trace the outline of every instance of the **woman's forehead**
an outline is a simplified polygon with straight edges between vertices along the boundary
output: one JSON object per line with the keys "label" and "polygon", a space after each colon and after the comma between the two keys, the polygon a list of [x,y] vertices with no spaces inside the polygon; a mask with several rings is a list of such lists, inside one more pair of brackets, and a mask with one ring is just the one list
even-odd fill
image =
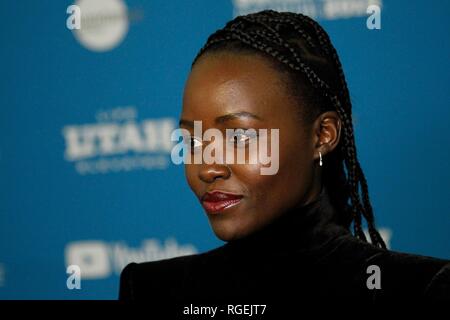
{"label": "woman's forehead", "polygon": [[221,112],[233,112],[246,111],[254,113],[261,113],[261,117],[274,112],[274,105],[289,103],[288,99],[279,74],[271,68],[269,64],[257,56],[240,55],[226,56],[221,56],[198,61],[191,73],[186,84],[183,100],[183,112],[187,113],[214,109]]}

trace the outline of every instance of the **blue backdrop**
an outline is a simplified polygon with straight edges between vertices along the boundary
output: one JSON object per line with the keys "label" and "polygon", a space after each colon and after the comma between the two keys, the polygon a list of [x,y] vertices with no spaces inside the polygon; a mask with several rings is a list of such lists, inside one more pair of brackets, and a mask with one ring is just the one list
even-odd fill
{"label": "blue backdrop", "polygon": [[[7,299],[113,299],[117,297],[120,270],[129,262],[153,260],[208,250],[222,244],[213,234],[202,209],[185,182],[183,168],[171,163],[169,133],[175,128],[181,108],[183,87],[193,58],[210,34],[238,14],[270,8],[278,10],[302,11],[316,18],[329,33],[341,57],[354,105],[355,130],[359,156],[367,177],[378,224],[391,249],[450,259],[450,168],[449,105],[450,1],[297,0],[258,1],[254,0],[182,1],[84,0],[76,3],[81,10],[81,29],[71,29],[76,21],[76,10],[68,9],[72,1],[0,1],[0,70],[1,74],[0,119],[0,298]],[[381,6],[381,29],[368,30],[366,8],[371,2]],[[68,289],[66,267],[78,264],[82,269],[80,289]]]}

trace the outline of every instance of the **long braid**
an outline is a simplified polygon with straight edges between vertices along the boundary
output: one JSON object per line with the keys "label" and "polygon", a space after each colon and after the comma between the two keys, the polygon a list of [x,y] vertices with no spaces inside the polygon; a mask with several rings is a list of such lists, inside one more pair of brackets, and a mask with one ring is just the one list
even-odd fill
{"label": "long braid", "polygon": [[[362,212],[368,224],[368,230],[372,243],[376,243],[383,248],[387,248],[375,225],[375,221],[372,206],[370,202],[367,182],[359,162],[356,156],[356,148],[354,144],[354,137],[350,140],[353,144],[354,154],[353,160],[354,158],[356,165],[356,170],[355,174],[358,178],[361,185],[363,202],[364,209]],[[342,66],[335,48],[331,45],[331,41],[325,31],[319,26],[316,31],[321,39],[325,39],[324,43],[330,44],[329,46],[333,59],[335,65],[339,73],[339,77],[341,80],[342,90],[341,92],[344,99],[344,104],[348,105],[351,110],[351,104],[349,92]],[[349,126],[347,127],[353,133],[353,126]],[[312,19],[308,19],[309,21],[313,21]],[[315,25],[319,25],[316,22]],[[349,113],[350,117],[351,113]]]}
{"label": "long braid", "polygon": [[[237,17],[208,37],[206,44],[200,50],[193,61],[192,67],[205,52],[225,50],[236,52],[246,51],[254,53],[258,53],[270,58],[276,67],[283,71],[288,70],[290,75],[296,80],[299,74],[314,88],[316,95],[312,98],[320,102],[318,111],[335,110],[342,121],[342,138],[336,149],[327,156],[330,160],[324,167],[324,182],[329,186],[331,199],[339,207],[342,217],[343,224],[348,225],[353,222],[354,235],[363,241],[367,241],[362,228],[362,217],[366,220],[370,237],[372,244],[382,248],[386,248],[385,244],[375,226],[375,221],[369,195],[367,182],[357,157],[352,118],[352,106],[344,72],[337,53],[327,34],[319,24],[310,18],[301,14],[286,12],[278,12],[271,10],[265,10],[259,12]],[[308,110],[311,117],[315,114],[313,110]]]}

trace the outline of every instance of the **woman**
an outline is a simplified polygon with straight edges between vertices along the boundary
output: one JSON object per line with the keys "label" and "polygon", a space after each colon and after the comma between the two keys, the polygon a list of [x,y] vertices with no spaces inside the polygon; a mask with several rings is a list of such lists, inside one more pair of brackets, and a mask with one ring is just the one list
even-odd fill
{"label": "woman", "polygon": [[[271,145],[278,143],[279,170],[273,175],[262,175],[260,169],[268,164],[243,164],[234,162],[185,164],[185,172],[189,185],[204,207],[214,233],[227,244],[205,253],[146,263],[127,265],[121,276],[120,299],[147,299],[155,304],[173,302],[248,303],[255,301],[268,304],[278,301],[316,301],[320,299],[357,299],[371,303],[403,298],[449,299],[450,263],[444,260],[389,251],[376,228],[365,177],[357,158],[352,122],[351,103],[344,74],[337,53],[325,31],[313,20],[301,14],[267,10],[236,18],[211,35],[195,59],[185,87],[180,127],[190,131],[193,150],[202,149],[206,144],[193,134],[194,120],[202,120],[202,129],[216,128],[223,132],[227,129],[279,129],[279,141],[268,139]],[[238,133],[232,137],[235,148],[247,148],[254,136]],[[366,222],[371,244],[367,240],[362,228],[363,218]],[[349,230],[353,225],[354,236]]]}

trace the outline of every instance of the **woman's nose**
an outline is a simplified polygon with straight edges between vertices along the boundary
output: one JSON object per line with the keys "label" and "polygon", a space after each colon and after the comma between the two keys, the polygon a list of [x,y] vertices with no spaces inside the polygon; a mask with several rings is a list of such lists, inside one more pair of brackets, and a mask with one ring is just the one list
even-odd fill
{"label": "woman's nose", "polygon": [[218,178],[228,179],[229,178],[231,174],[231,170],[230,169],[227,165],[223,164],[202,164],[202,167],[199,172],[199,176],[202,181],[209,183],[213,182]]}

